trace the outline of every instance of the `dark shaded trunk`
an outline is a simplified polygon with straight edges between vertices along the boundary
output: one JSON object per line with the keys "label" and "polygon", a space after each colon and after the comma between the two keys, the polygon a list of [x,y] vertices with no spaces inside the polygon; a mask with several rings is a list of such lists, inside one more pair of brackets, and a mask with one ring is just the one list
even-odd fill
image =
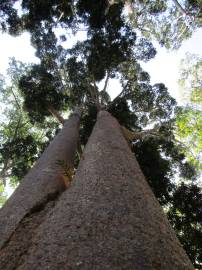
{"label": "dark shaded trunk", "polygon": [[[45,208],[47,202],[54,201],[57,197],[65,188],[68,184],[68,178],[64,171],[64,167],[60,164],[64,164],[69,167],[72,167],[79,137],[79,131],[78,133],[80,117],[78,110],[66,121],[63,128],[51,143],[31,170],[24,178],[15,192],[0,211],[0,248],[4,247],[9,240],[18,228],[21,222],[25,217],[37,212],[41,209]],[[25,236],[29,239],[29,234]],[[5,268],[0,266],[0,270]]]}
{"label": "dark shaded trunk", "polygon": [[[163,212],[146,181],[122,134],[119,124],[109,113],[100,111],[96,125],[86,147],[72,186],[62,194],[52,211],[48,213],[41,225],[36,230],[28,251],[24,253],[12,269],[8,267],[3,269],[36,270],[72,270],[76,269],[87,270],[162,270],[190,270],[194,269],[176,237]],[[4,255],[8,257],[10,247],[14,244],[10,241],[3,251]]]}

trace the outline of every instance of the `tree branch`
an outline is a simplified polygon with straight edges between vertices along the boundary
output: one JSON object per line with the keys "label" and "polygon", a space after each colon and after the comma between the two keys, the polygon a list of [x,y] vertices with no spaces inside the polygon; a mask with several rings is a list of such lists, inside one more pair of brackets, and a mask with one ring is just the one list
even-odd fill
{"label": "tree branch", "polygon": [[111,105],[115,103],[123,94],[125,90],[124,88],[114,99],[109,105],[108,108],[112,106]]}
{"label": "tree branch", "polygon": [[[140,139],[143,140],[147,137],[153,137],[166,138],[165,136],[158,133],[159,132],[159,128],[157,128],[146,130],[139,132],[134,132],[127,129],[126,127],[122,126],[121,127],[122,131],[125,138],[128,142],[133,142],[131,141]],[[190,149],[187,145],[177,139],[173,136],[173,140],[183,148],[190,153],[195,160],[199,160],[198,159]],[[167,140],[169,138],[168,136]]]}
{"label": "tree branch", "polygon": [[127,129],[126,127],[122,126],[121,127],[122,131],[127,141],[131,141],[141,139],[145,139],[147,137],[151,137],[158,136],[159,138],[159,135],[157,133],[159,129],[160,128],[155,128],[146,130],[139,132],[134,132]]}
{"label": "tree branch", "polygon": [[64,125],[65,121],[65,119],[60,115],[58,111],[57,111],[50,105],[49,104],[47,108],[50,113],[63,125]]}
{"label": "tree branch", "polygon": [[101,104],[104,105],[104,94],[106,91],[108,84],[110,76],[110,72],[108,70],[106,78],[102,92],[103,95],[101,97]]}
{"label": "tree branch", "polygon": [[90,102],[92,103],[97,104],[97,93],[96,95],[95,87],[90,84],[89,85],[89,90],[92,102],[91,100]]}
{"label": "tree branch", "polygon": [[188,145],[187,145],[183,142],[177,139],[176,138],[175,136],[174,141],[177,143],[183,148],[190,153],[192,157],[196,160],[198,160],[198,159],[195,155],[191,150],[189,146],[188,148]]}
{"label": "tree branch", "polygon": [[183,14],[188,15],[188,13],[187,12],[177,0],[173,0],[173,1],[176,6]]}
{"label": "tree branch", "polygon": [[14,133],[12,141],[14,141],[15,137],[16,138],[18,131],[19,127],[20,129],[21,118],[23,117],[20,116],[17,123]]}
{"label": "tree branch", "polygon": [[21,110],[21,107],[14,92],[12,86],[10,88],[13,96],[14,96],[15,101],[18,108]]}
{"label": "tree branch", "polygon": [[[115,103],[116,103],[117,100],[124,94],[125,90],[126,86],[127,88],[128,82],[127,84],[123,89],[114,99],[107,107],[108,108],[112,107],[110,106],[113,105]],[[126,93],[124,96],[125,98],[130,95],[130,93]]]}
{"label": "tree branch", "polygon": [[[124,86],[122,91],[117,95],[111,103],[110,105],[109,103],[109,107],[112,103],[113,105],[117,100],[118,99],[121,97],[130,83],[130,81],[127,81],[126,85]],[[129,93],[131,90],[132,89],[129,89]]]}
{"label": "tree branch", "polygon": [[192,14],[191,13],[186,11],[184,7],[183,9],[183,6],[177,1],[179,0],[173,0],[173,1],[176,6],[181,12],[183,14],[187,16],[191,17],[194,15]]}
{"label": "tree branch", "polygon": [[5,187],[6,185],[6,177],[8,177],[8,174],[7,176],[6,172],[11,166],[11,161],[9,157],[7,157],[5,161],[2,169],[0,173],[0,178],[2,178],[2,182]]}
{"label": "tree branch", "polygon": [[108,82],[110,77],[110,72],[107,72],[107,76],[105,82],[104,87],[102,91],[105,92],[106,92],[107,86],[108,86]]}
{"label": "tree branch", "polygon": [[98,111],[100,111],[101,107],[100,101],[99,98],[99,93],[98,88],[96,84],[94,77],[93,79],[93,88],[94,92],[95,102],[97,110]]}

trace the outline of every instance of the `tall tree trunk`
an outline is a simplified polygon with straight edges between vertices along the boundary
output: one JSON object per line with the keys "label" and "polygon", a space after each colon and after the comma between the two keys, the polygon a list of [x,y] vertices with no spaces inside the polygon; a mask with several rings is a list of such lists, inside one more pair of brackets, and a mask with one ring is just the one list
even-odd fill
{"label": "tall tree trunk", "polygon": [[[4,247],[16,230],[21,227],[21,223],[24,218],[37,212],[45,207],[46,203],[50,201],[54,202],[58,195],[64,190],[68,180],[64,170],[64,165],[69,168],[73,166],[74,158],[79,137],[79,131],[78,133],[80,116],[78,109],[65,123],[63,128],[51,143],[31,170],[24,178],[16,190],[0,211],[0,248]],[[0,270],[5,268],[0,266]],[[29,234],[25,236],[29,238]]]}
{"label": "tall tree trunk", "polygon": [[[83,158],[76,173],[75,180],[70,188],[63,193],[52,211],[48,213],[44,221],[35,232],[35,236],[31,240],[30,248],[12,268],[7,267],[2,269],[31,270],[35,269],[40,270],[72,270],[76,269],[87,270],[133,270],[190,270],[194,269],[171,228],[158,202],[157,202],[123,136],[119,124],[109,113],[101,111],[98,116],[98,120],[84,152]],[[9,253],[9,246],[14,246],[15,236],[3,251],[4,256]]]}

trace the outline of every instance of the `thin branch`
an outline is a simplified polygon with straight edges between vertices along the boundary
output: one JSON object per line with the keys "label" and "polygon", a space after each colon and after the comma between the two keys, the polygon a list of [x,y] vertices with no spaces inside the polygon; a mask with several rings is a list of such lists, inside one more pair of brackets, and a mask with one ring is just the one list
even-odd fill
{"label": "thin branch", "polygon": [[10,87],[12,94],[14,97],[17,107],[21,110],[21,107],[15,94],[12,87]]}
{"label": "thin branch", "polygon": [[108,14],[109,10],[112,5],[116,4],[115,1],[116,0],[108,0],[108,2],[107,0],[108,4],[104,12],[105,16]]}
{"label": "thin branch", "polygon": [[109,105],[109,107],[117,101],[123,94],[125,90],[124,88],[113,100]]}
{"label": "thin branch", "polygon": [[110,73],[108,70],[106,78],[102,92],[101,100],[101,104],[104,105],[104,93],[106,92],[108,84],[110,77]]}
{"label": "thin branch", "polygon": [[20,129],[20,125],[22,117],[20,114],[20,116],[17,123],[14,133],[12,140],[13,142],[16,137],[18,132],[19,127]]}
{"label": "thin branch", "polygon": [[141,139],[145,139],[147,137],[159,137],[160,135],[155,132],[158,132],[159,128],[155,128],[141,131],[142,132],[134,132],[127,129],[126,127],[122,126],[121,127],[121,128],[125,138],[129,141],[131,141]]}
{"label": "thin branch", "polygon": [[65,121],[65,119],[60,115],[58,111],[57,111],[50,105],[49,104],[47,108],[50,113],[63,125],[64,125]]}
{"label": "thin branch", "polygon": [[22,128],[28,124],[30,124],[30,121],[28,121],[23,123],[18,127],[21,128]]}
{"label": "thin branch", "polygon": [[106,92],[106,91],[108,84],[110,76],[110,72],[107,72],[107,76],[105,82],[104,87],[102,91],[105,92]]}
{"label": "thin branch", "polygon": [[148,34],[153,34],[152,31],[149,30],[141,27],[142,26],[137,25],[137,29],[138,29],[143,32],[150,33]]}
{"label": "thin branch", "polygon": [[[121,127],[123,134],[127,141],[132,142],[130,141],[139,140],[143,140],[148,137],[155,137],[162,138],[166,138],[165,136],[158,133],[159,132],[159,128],[158,127],[153,129],[146,130],[139,132],[134,132],[129,130],[123,126],[121,126]],[[191,154],[193,158],[197,160],[197,158],[187,145],[180,141],[174,137],[173,136],[173,140],[177,143],[183,148]]]}
{"label": "thin branch", "polygon": [[176,6],[181,12],[183,14],[189,17],[193,20],[193,17],[195,17],[193,13],[192,15],[191,13],[186,11],[184,7],[177,1],[179,0],[173,0],[173,1]]}
{"label": "thin branch", "polygon": [[93,85],[96,90],[97,88],[97,87],[94,77],[93,79]]}
{"label": "thin branch", "polygon": [[88,89],[89,89],[90,94],[91,98],[89,99],[93,100],[90,102],[96,103],[96,94],[94,90],[94,87],[90,84]]}
{"label": "thin branch", "polygon": [[173,0],[173,1],[178,9],[184,14],[187,15],[189,15],[187,12],[177,0]]}
{"label": "thin branch", "polygon": [[64,12],[61,12],[60,17],[58,19],[57,23],[61,20],[64,15]]}
{"label": "thin branch", "polygon": [[181,147],[185,149],[191,154],[194,159],[198,160],[198,159],[195,155],[191,150],[190,147],[189,148],[186,144],[179,140],[175,138],[174,137],[174,141],[178,143]]}
{"label": "thin branch", "polygon": [[[125,90],[127,87],[129,83],[128,81],[126,85],[123,89],[114,99],[107,107],[109,108],[110,107],[115,103],[116,103],[117,100],[124,94]],[[129,93],[127,93],[123,96],[126,97],[127,97],[127,95],[131,94]]]}
{"label": "thin branch", "polygon": [[95,95],[96,105],[98,111],[100,111],[101,107],[100,104],[101,106],[99,98],[99,93],[98,88],[96,84],[94,77],[93,79],[93,83]]}

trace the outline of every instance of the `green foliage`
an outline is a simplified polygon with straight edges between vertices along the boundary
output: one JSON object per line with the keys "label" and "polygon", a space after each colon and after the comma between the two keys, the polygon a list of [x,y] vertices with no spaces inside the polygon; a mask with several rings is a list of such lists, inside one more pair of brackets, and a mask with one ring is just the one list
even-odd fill
{"label": "green foliage", "polygon": [[[96,1],[91,0],[87,2],[88,1],[83,0],[79,0],[77,5],[78,11],[78,13],[82,19],[81,22],[87,25],[91,25],[89,26],[93,29],[103,28],[102,27],[106,22],[107,19],[105,15],[105,11],[106,11],[108,5],[108,1],[106,0],[99,0],[95,2]],[[112,11],[110,9],[110,14],[109,16],[113,24],[120,25],[121,23],[120,14],[123,6],[124,5],[120,3],[120,4],[115,6]],[[113,20],[113,19],[117,14],[117,21]]]}
{"label": "green foliage", "polygon": [[38,65],[34,65],[30,71],[25,75],[21,76],[19,83],[19,87],[24,97],[24,107],[27,112],[28,110],[29,117],[34,121],[43,122],[45,116],[49,115],[48,107],[51,105],[57,110],[63,108],[68,99],[67,95],[63,91],[63,87],[62,83],[60,79],[55,76],[58,74],[52,74],[44,69],[44,67]]}
{"label": "green foliage", "polygon": [[22,7],[24,11],[25,9],[25,14],[22,19],[26,22],[26,26],[29,30],[35,27],[37,23],[41,23],[39,22],[44,21],[51,23],[54,23],[54,18],[58,18],[61,22],[66,23],[70,23],[72,19],[72,0],[65,0],[67,1],[61,0],[45,0],[35,1],[27,0],[23,0],[22,3]]}
{"label": "green foliage", "polygon": [[13,1],[1,1],[0,6],[0,30],[4,32],[7,31],[11,34],[14,35],[18,35],[22,30],[22,23],[18,15],[17,9],[14,6],[15,3],[19,1],[15,0]]}
{"label": "green foliage", "polygon": [[158,140],[153,139],[149,139],[149,140],[141,142],[141,140],[133,145],[133,150],[146,178],[153,190],[160,203],[164,205],[170,201],[171,195],[174,188],[174,184],[170,180],[173,176],[174,172],[171,170],[173,163],[173,159],[172,162],[167,158],[163,157],[162,154],[161,145]]}
{"label": "green foliage", "polygon": [[179,48],[183,40],[189,38],[196,28],[202,26],[202,12],[200,0],[190,1],[189,0],[183,1],[169,1],[153,0],[155,1],[141,0],[135,1],[131,0],[129,8],[129,19],[133,26],[139,30],[141,34],[150,39],[155,39],[163,46],[169,49],[175,49]]}
{"label": "green foliage", "polygon": [[[201,107],[202,103],[201,98],[202,89],[201,86],[202,64],[201,58],[195,55],[187,54],[186,58],[182,60],[181,65],[182,66],[179,83],[185,104],[185,106],[178,108],[176,115],[176,137],[183,145],[186,158],[185,166],[184,170],[186,174],[193,174],[193,167],[197,172],[201,177],[202,163],[201,157],[202,143],[202,114]],[[202,269],[201,263],[202,259],[202,249],[200,240],[202,236],[201,226],[202,218],[202,197],[201,188],[197,187],[197,185],[193,183],[187,184],[183,183],[178,187],[176,188],[171,201],[172,207],[169,209],[168,216],[176,231],[180,240],[193,263],[197,269]]]}
{"label": "green foliage", "polygon": [[[42,25],[47,25],[51,28],[60,27],[70,27],[74,33],[78,31],[80,25],[86,26],[93,30],[103,29],[103,25],[107,25],[116,31],[124,25],[124,18],[123,13],[124,5],[128,7],[128,17],[134,28],[139,30],[144,37],[151,39],[155,39],[162,45],[168,48],[178,48],[184,39],[190,37],[194,30],[202,25],[202,7],[201,0],[170,1],[154,0],[117,0],[110,4],[108,0],[101,0],[97,1],[89,0],[90,1],[80,0],[76,1],[70,0],[44,0],[38,1],[26,0],[22,1],[17,0],[13,1],[3,1],[0,5],[0,22],[2,30],[15,35],[25,30],[35,33],[37,29],[42,27]],[[21,6],[21,12],[17,12],[16,5]]]}
{"label": "green foliage", "polygon": [[[64,24],[68,24],[70,25],[73,19],[73,13],[72,2],[74,1],[68,0],[49,0],[51,1],[43,0],[38,1],[26,0],[22,1],[16,0],[12,1],[8,0],[9,1],[3,1],[0,5],[0,19],[1,27],[3,31],[7,31],[11,34],[14,35],[18,34],[22,31],[26,30],[33,31],[39,25],[43,23],[47,23],[53,26],[57,26],[57,23]],[[18,12],[17,7],[21,7],[21,12]]]}
{"label": "green foliage", "polygon": [[0,209],[6,201],[7,198],[6,197],[5,190],[3,189],[5,189],[3,185],[1,183],[0,186]]}
{"label": "green foliage", "polygon": [[121,97],[119,97],[109,108],[108,110],[114,117],[118,119],[120,124],[125,126],[126,128],[130,129],[132,128],[138,131],[140,128],[138,125],[138,117],[132,111],[131,113],[130,107],[126,99]]}
{"label": "green foliage", "polygon": [[179,84],[181,89],[185,106],[178,109],[177,113],[176,122],[176,136],[183,144],[187,146],[186,153],[187,158],[191,163],[195,165],[199,172],[201,172],[202,168],[201,152],[202,148],[202,99],[202,83],[201,79],[202,71],[202,60],[199,56],[195,55],[187,54],[186,58],[181,61],[181,68]]}
{"label": "green foliage", "polygon": [[202,59],[200,56],[192,54],[187,53],[185,58],[181,60],[181,64],[180,75],[179,84],[181,92],[182,100],[186,103],[191,103],[195,105],[202,105]]}
{"label": "green foliage", "polygon": [[189,160],[190,160],[198,167],[198,171],[202,169],[201,159],[202,141],[202,111],[198,110],[195,110],[191,107],[186,107],[178,110],[176,121],[177,128],[176,135],[187,147],[186,154]]}
{"label": "green foliage", "polygon": [[23,97],[22,97],[18,87],[18,83],[21,75],[29,70],[28,66],[11,59],[10,66],[8,73],[11,80],[12,86],[8,86],[5,82],[2,82],[2,86],[0,94],[0,100],[4,105],[2,109],[2,115],[5,116],[1,118],[0,137],[0,175],[1,181],[6,186],[8,179],[11,185],[16,185],[28,171],[44,149],[47,144],[47,141],[51,139],[54,135],[52,129],[58,126],[54,123],[49,123],[46,121],[39,127],[32,125],[27,115],[23,110]]}
{"label": "green foliage", "polygon": [[168,216],[171,223],[175,229],[180,240],[187,253],[197,269],[202,269],[202,267],[199,263],[202,259],[202,252],[200,239],[202,238],[201,224],[202,222],[202,194],[200,188],[193,184],[187,185],[183,183],[179,186],[178,186],[173,194],[171,202],[172,206],[168,212]]}

